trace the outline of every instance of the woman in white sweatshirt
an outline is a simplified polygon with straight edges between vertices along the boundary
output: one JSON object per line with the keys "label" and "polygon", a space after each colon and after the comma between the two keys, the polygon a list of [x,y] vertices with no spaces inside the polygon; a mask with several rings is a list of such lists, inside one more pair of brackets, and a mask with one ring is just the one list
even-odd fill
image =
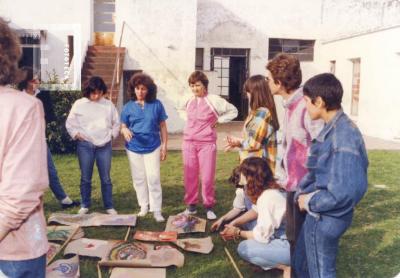
{"label": "woman in white sweatshirt", "polygon": [[102,195],[104,207],[108,214],[118,214],[114,208],[112,198],[112,185],[110,175],[112,152],[111,139],[117,137],[119,132],[120,124],[117,110],[112,102],[104,97],[107,91],[107,87],[101,77],[94,76],[89,80],[83,92],[84,97],[77,100],[73,105],[67,119],[66,124],[67,131],[73,139],[77,141],[77,151],[81,173],[81,180],[80,187],[82,202],[81,208],[78,213],[83,214],[88,213],[91,202],[91,183],[94,163],[96,162],[101,182]]}

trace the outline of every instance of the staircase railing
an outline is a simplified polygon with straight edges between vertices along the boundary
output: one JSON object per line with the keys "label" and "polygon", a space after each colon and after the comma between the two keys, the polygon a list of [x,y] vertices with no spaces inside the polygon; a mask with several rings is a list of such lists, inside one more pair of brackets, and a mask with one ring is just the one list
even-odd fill
{"label": "staircase railing", "polygon": [[110,91],[110,98],[111,102],[113,100],[113,96],[114,88],[115,83],[119,84],[120,80],[120,50],[122,41],[123,33],[124,33],[125,21],[123,21],[122,25],[121,32],[119,40],[118,48],[117,48],[115,64],[114,68],[112,81]]}

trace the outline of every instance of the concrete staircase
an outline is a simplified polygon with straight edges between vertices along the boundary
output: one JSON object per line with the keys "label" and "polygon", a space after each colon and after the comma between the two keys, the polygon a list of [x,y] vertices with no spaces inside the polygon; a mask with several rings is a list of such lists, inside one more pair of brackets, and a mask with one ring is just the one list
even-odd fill
{"label": "concrete staircase", "polygon": [[[82,69],[82,86],[84,86],[85,82],[93,76],[100,76],[105,82],[108,88],[109,95],[111,95],[111,86],[113,75],[116,58],[118,51],[118,47],[112,46],[89,46]],[[115,80],[114,86],[112,94],[112,100],[115,105],[117,104],[118,98],[122,77],[122,72],[125,54],[125,48],[121,47],[119,50],[120,59],[119,68],[119,74],[120,80]]]}
{"label": "concrete staircase", "polygon": [[[81,74],[82,78],[82,87],[84,87],[86,82],[93,76],[99,76],[103,79],[106,84],[108,88],[108,98],[111,94],[111,86],[114,70],[116,59],[118,52],[118,47],[112,46],[89,46],[83,65]],[[120,59],[119,66],[119,80],[115,79],[114,86],[112,94],[112,102],[117,106],[118,101],[118,97],[122,80],[123,72],[123,66],[125,54],[125,48],[122,46],[119,50]],[[121,135],[113,141],[113,149],[124,149],[124,141]]]}

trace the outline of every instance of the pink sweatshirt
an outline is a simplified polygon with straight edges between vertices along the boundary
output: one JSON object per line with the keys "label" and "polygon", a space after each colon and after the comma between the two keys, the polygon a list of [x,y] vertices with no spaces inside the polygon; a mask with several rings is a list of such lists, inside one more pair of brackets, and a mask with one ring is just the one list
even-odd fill
{"label": "pink sweatshirt", "polygon": [[0,260],[24,260],[36,258],[46,253],[48,249],[48,244],[46,236],[46,224],[43,209],[43,201],[42,197],[48,185],[48,175],[47,170],[44,114],[41,102],[34,97],[7,87],[0,86],[0,208],[0,231],[10,231],[0,242]]}

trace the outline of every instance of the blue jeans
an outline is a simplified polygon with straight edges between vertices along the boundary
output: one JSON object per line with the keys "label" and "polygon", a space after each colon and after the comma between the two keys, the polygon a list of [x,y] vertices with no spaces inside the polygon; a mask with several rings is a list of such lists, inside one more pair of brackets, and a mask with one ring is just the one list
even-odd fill
{"label": "blue jeans", "polygon": [[94,163],[96,161],[101,183],[102,198],[105,209],[113,208],[112,193],[112,185],[110,175],[112,152],[111,141],[102,147],[98,147],[87,141],[78,141],[77,146],[77,151],[81,173],[81,182],[80,187],[82,202],[82,207],[87,208],[91,207],[91,200],[92,178]]}
{"label": "blue jeans", "polygon": [[4,277],[13,278],[44,278],[46,270],[46,254],[34,259],[16,261],[0,260],[0,277]]}
{"label": "blue jeans", "polygon": [[305,278],[309,277],[324,278],[332,278],[336,277],[336,260],[340,238],[351,224],[353,215],[352,211],[340,218],[322,215],[317,219],[307,214],[306,219],[301,230],[296,246],[293,261],[293,266],[297,277]]}
{"label": "blue jeans", "polygon": [[237,250],[240,257],[245,260],[251,263],[259,266],[266,270],[275,267],[280,264],[285,265],[290,265],[290,249],[289,242],[285,239],[281,239],[273,239],[268,243],[262,243],[257,241],[253,239],[245,240],[240,243]]}
{"label": "blue jeans", "polygon": [[47,160],[48,168],[49,182],[49,186],[51,190],[57,199],[58,200],[60,201],[67,197],[67,196],[59,180],[58,174],[54,163],[52,157],[51,153],[49,148],[47,146]]}

